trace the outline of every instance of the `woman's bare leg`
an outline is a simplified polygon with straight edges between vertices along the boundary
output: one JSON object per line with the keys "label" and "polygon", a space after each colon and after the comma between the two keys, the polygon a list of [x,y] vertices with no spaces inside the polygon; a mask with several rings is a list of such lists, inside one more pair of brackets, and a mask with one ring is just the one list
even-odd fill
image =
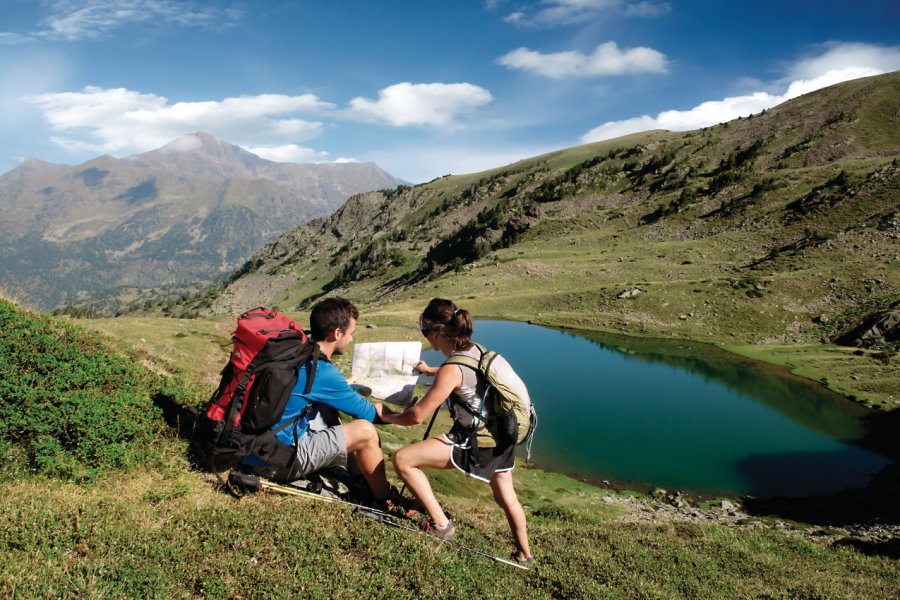
{"label": "woman's bare leg", "polygon": [[522,558],[529,558],[531,554],[528,541],[526,515],[517,497],[513,483],[512,471],[496,472],[491,479],[490,483],[495,500],[505,513],[514,539],[517,551]]}
{"label": "woman's bare leg", "polygon": [[397,473],[410,489],[429,515],[437,527],[442,528],[447,525],[448,519],[436,499],[426,475],[422,472],[421,468],[430,468],[445,469],[453,467],[450,458],[450,445],[440,439],[432,438],[402,448],[395,453],[392,460]]}

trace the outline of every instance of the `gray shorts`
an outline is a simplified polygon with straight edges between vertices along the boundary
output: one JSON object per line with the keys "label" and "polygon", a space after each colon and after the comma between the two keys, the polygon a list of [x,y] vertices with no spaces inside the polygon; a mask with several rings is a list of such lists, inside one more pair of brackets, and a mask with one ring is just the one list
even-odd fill
{"label": "gray shorts", "polygon": [[342,425],[337,425],[319,430],[309,430],[299,439],[297,447],[297,459],[292,468],[276,468],[268,466],[254,468],[251,472],[278,481],[293,481],[325,468],[335,466],[347,467],[347,449],[344,431]]}

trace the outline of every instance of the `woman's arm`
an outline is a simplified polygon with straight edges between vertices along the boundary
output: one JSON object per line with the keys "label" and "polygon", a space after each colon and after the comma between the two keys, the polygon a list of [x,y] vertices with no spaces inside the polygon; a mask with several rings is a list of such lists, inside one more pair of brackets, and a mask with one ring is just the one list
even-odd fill
{"label": "woman's arm", "polygon": [[391,413],[383,408],[379,415],[383,422],[406,426],[419,424],[425,421],[447,398],[450,394],[462,384],[462,373],[456,365],[443,365],[442,367],[434,369],[437,373],[434,383],[421,400],[402,413]]}
{"label": "woman's arm", "polygon": [[434,376],[438,372],[439,368],[435,367],[431,367],[424,362],[420,360],[414,367],[415,370],[427,376]]}

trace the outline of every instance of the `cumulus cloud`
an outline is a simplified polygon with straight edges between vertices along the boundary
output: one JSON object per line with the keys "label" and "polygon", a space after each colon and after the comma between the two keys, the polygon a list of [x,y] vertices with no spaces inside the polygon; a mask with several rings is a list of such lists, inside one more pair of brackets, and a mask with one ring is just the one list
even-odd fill
{"label": "cumulus cloud", "polygon": [[191,131],[206,131],[233,143],[257,145],[264,140],[268,146],[288,145],[317,136],[324,126],[318,122],[304,120],[291,116],[299,112],[314,112],[332,109],[333,105],[320,101],[316,96],[309,94],[294,96],[267,94],[229,98],[219,101],[184,102],[170,103],[165,97],[120,88],[106,89],[89,86],[78,92],[47,93],[31,96],[26,99],[41,111],[44,119],[51,129],[64,134],[51,138],[54,143],[68,151],[87,151],[117,154],[151,150]]}
{"label": "cumulus cloud", "polygon": [[618,121],[609,121],[589,131],[580,140],[585,143],[603,140],[652,129],[665,129],[675,131],[687,131],[717,124],[759,112],[806,93],[845,81],[900,69],[900,46],[888,47],[854,43],[829,44],[825,52],[796,62],[788,71],[790,77],[777,84],[785,91],[781,94],[762,91],[749,94],[704,102],[688,110],[666,110],[654,116],[645,115]]}
{"label": "cumulus cloud", "polygon": [[881,72],[889,72],[900,68],[900,46],[883,46],[861,43],[831,43],[823,46],[824,51],[820,54],[807,57],[796,62],[788,71],[788,77],[795,79],[813,79],[821,76],[829,72],[849,69],[868,68],[877,70]]}
{"label": "cumulus cloud", "polygon": [[575,51],[566,51],[546,54],[522,47],[512,51],[497,59],[497,63],[512,69],[517,69],[555,79],[595,77],[639,73],[665,73],[667,69],[667,61],[665,55],[651,48],[641,47],[622,49],[614,42],[607,42],[597,46],[593,52],[588,55]]}
{"label": "cumulus cloud", "polygon": [[413,125],[443,127],[453,126],[457,116],[475,109],[492,101],[492,96],[488,90],[468,83],[459,83],[447,84],[441,83],[415,84],[404,82],[392,85],[379,91],[377,100],[360,97],[351,100],[348,113],[362,118],[379,120],[397,126],[408,126]]}
{"label": "cumulus cloud", "polygon": [[[248,151],[265,159],[277,162],[311,163],[328,162],[328,153],[314,150],[309,148],[301,147],[295,144],[289,144],[275,147],[243,147]],[[337,162],[343,162],[339,160]]]}
{"label": "cumulus cloud", "polygon": [[510,164],[523,159],[543,154],[560,149],[556,147],[537,145],[509,146],[495,145],[490,139],[483,139],[478,142],[461,143],[427,142],[410,145],[397,145],[387,149],[372,152],[365,158],[375,162],[393,175],[410,182],[422,183],[447,174],[475,173]]}

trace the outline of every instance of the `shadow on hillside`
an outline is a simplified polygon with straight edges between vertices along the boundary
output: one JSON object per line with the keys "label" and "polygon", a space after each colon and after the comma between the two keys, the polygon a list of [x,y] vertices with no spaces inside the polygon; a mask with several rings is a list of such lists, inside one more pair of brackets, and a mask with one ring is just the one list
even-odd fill
{"label": "shadow on hillside", "polygon": [[153,399],[153,403],[161,410],[164,421],[179,438],[189,442],[188,459],[193,468],[200,470],[209,470],[209,457],[202,449],[202,444],[199,439],[198,418],[200,414],[200,408],[181,405],[173,397],[163,394],[156,394]]}
{"label": "shadow on hillside", "polygon": [[[778,489],[757,490],[750,495],[767,496],[744,500],[744,508],[750,515],[778,517],[817,526],[851,527],[857,525],[871,527],[900,525],[900,456],[900,411],[874,412],[862,418],[866,431],[862,438],[850,441],[854,446],[874,452],[892,461],[872,475],[866,485],[833,493],[800,497],[778,496]],[[771,481],[774,472],[787,490],[806,479],[823,478],[842,469],[852,468],[851,458],[852,448],[842,452],[822,453],[779,454],[751,457],[740,464],[741,471],[751,481]],[[900,539],[875,540],[869,537],[855,538],[842,539],[838,544],[851,546],[866,554],[900,558]]]}
{"label": "shadow on hillside", "polygon": [[890,458],[895,461],[900,461],[900,420],[900,408],[887,412],[872,412],[861,419],[865,426],[866,432],[862,439],[854,441],[853,443],[865,448],[872,450]]}
{"label": "shadow on hillside", "polygon": [[[849,489],[833,494],[802,497],[775,496],[767,498],[746,498],[743,503],[744,510],[750,515],[777,517],[817,526],[851,527],[857,525],[871,527],[900,525],[900,465],[894,463],[886,466],[872,476],[867,486]],[[848,538],[838,543],[852,546],[864,553],[900,558],[900,539],[894,538],[882,541],[865,538]],[[742,470],[751,477],[753,472],[762,469],[781,470],[787,457],[778,454],[766,457],[756,457],[741,464]],[[835,458],[833,454],[819,455],[820,468],[830,466],[829,459]],[[786,477],[796,475],[796,471],[784,472]],[[810,466],[815,457],[810,454],[808,458]],[[792,464],[797,465],[796,457],[791,457]]]}

